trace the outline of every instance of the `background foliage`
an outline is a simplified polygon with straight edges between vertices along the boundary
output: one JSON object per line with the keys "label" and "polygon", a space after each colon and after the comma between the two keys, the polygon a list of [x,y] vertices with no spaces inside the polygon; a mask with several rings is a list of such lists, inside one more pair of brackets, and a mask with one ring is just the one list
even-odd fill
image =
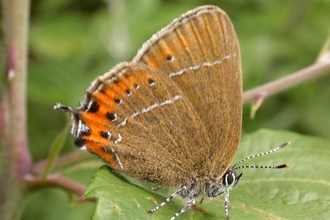
{"label": "background foliage", "polygon": [[[29,47],[28,111],[29,141],[33,160],[37,161],[46,157],[51,142],[64,126],[65,118],[61,113],[53,111],[54,103],[59,102],[73,106],[78,103],[85,90],[96,76],[103,74],[118,62],[131,60],[144,41],[181,14],[197,6],[207,4],[216,4],[228,13],[235,27],[241,44],[244,84],[244,91],[306,67],[314,62],[329,33],[330,7],[330,0],[300,0],[278,1],[248,0],[244,1],[207,0],[178,1],[162,0],[119,0],[106,1],[84,0],[36,0],[32,2]],[[266,100],[258,111],[255,120],[249,120],[249,105],[244,107],[243,135],[262,128],[287,130],[330,139],[330,101],[329,76],[296,87]],[[61,189],[50,188],[30,194],[27,198],[27,205],[22,219],[89,219],[95,204],[87,203],[78,206],[74,204],[77,198],[71,198]],[[86,184],[90,182],[92,174],[101,162],[96,162],[91,168],[77,171],[67,170],[61,172],[73,179]],[[76,151],[70,138],[61,153]]]}

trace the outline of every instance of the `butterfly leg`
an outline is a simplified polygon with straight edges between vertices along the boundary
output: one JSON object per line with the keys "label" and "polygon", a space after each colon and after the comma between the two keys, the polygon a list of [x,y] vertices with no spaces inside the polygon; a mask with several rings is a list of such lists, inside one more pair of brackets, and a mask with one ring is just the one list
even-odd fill
{"label": "butterfly leg", "polygon": [[225,190],[224,195],[225,203],[224,208],[225,206],[225,215],[228,220],[230,220],[229,215],[229,210],[228,212],[229,206],[229,191],[227,190]]}
{"label": "butterfly leg", "polygon": [[172,218],[169,219],[172,220],[173,220],[181,214],[183,213],[188,209],[195,204],[195,200],[194,196],[190,196],[192,197],[189,197],[186,204],[181,210],[176,213],[175,214]]}
{"label": "butterfly leg", "polygon": [[161,186],[154,187],[150,187],[150,190],[155,191],[159,190],[162,186],[160,185]]}
{"label": "butterfly leg", "polygon": [[177,190],[168,198],[163,202],[159,204],[159,205],[152,209],[148,211],[148,213],[152,213],[157,211],[158,210],[173,199],[176,196],[184,190],[186,190],[186,186],[183,186]]}

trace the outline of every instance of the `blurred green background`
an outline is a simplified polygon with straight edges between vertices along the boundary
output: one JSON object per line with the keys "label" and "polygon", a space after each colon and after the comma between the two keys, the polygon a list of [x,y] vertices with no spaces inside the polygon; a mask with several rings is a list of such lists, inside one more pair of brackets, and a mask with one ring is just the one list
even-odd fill
{"label": "blurred green background", "polygon": [[[244,84],[244,90],[250,89],[270,81],[280,78],[310,65],[315,61],[330,31],[330,0],[290,0],[284,1],[242,0],[192,0],[186,1],[164,0],[111,0],[107,1],[93,0],[33,0],[31,8],[31,20],[29,40],[28,114],[29,143],[33,160],[37,161],[46,157],[50,144],[66,123],[64,114],[53,110],[54,104],[58,102],[72,106],[76,106],[92,80],[107,71],[117,63],[123,61],[130,61],[142,45],[151,35],[188,10],[201,5],[214,4],[226,11],[235,26],[241,47]],[[262,128],[281,129],[330,139],[330,78],[327,74],[321,78],[303,84],[272,97],[267,98],[259,110],[254,120],[249,120],[250,106],[244,105],[243,133],[250,133]],[[76,197],[70,198],[63,190],[51,188],[31,193],[27,198],[27,206],[21,219],[90,219],[94,204],[88,203],[78,206],[74,204]],[[82,172],[70,172],[67,176],[84,184],[90,183],[94,167]],[[71,135],[63,150],[63,154],[77,150],[73,144]]]}

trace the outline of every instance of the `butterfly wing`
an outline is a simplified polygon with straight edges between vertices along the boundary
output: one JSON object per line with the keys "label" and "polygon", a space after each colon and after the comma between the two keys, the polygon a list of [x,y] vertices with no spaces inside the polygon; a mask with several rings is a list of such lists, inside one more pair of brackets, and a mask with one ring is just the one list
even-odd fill
{"label": "butterfly wing", "polygon": [[211,143],[211,145],[199,146],[197,142],[194,146],[190,146],[192,152],[198,148],[203,148],[208,158],[212,162],[208,170],[214,175],[222,176],[230,165],[236,153],[239,143],[241,133],[242,113],[242,90],[241,67],[240,52],[238,40],[233,26],[229,18],[224,11],[214,6],[202,6],[181,16],[181,17],[175,20],[168,26],[157,33],[148,41],[142,47],[133,61],[137,63],[143,63],[156,69],[163,70],[160,72],[170,77],[183,92],[193,107],[206,131]]}

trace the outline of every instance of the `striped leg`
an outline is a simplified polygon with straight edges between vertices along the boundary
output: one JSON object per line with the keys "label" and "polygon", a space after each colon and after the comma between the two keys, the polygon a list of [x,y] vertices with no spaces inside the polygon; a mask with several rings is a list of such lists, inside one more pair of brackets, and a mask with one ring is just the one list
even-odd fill
{"label": "striped leg", "polygon": [[189,197],[189,198],[186,204],[181,210],[176,213],[175,214],[172,218],[169,219],[172,220],[173,220],[181,214],[183,213],[188,209],[195,204],[195,198],[193,197]]}
{"label": "striped leg", "polygon": [[156,187],[150,187],[150,190],[155,191],[159,190],[162,186],[160,185]]}
{"label": "striped leg", "polygon": [[148,211],[148,213],[152,213],[155,212],[165,205],[165,204],[169,202],[176,196],[184,190],[186,189],[186,186],[183,186],[176,191],[168,198],[163,202],[159,204],[159,205],[152,209]]}
{"label": "striped leg", "polygon": [[224,193],[225,205],[225,215],[228,220],[230,220],[229,215],[229,210],[228,212],[229,206],[229,191],[227,190],[226,189]]}

